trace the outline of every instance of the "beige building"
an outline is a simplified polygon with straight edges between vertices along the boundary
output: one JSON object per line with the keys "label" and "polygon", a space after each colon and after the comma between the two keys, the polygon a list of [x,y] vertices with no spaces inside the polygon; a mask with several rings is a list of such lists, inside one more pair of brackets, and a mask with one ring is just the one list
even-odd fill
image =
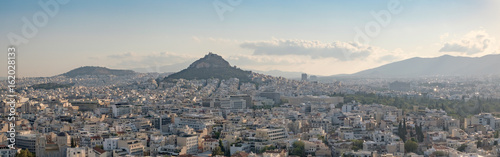
{"label": "beige building", "polygon": [[77,147],[79,148],[67,148],[66,156],[69,157],[87,157],[86,153],[86,149],[82,147]]}
{"label": "beige building", "polygon": [[198,137],[195,135],[185,135],[181,136],[178,136],[177,139],[177,145],[182,147],[186,147],[187,149],[187,154],[197,154],[198,152]]}
{"label": "beige building", "polygon": [[142,156],[144,155],[144,147],[142,143],[140,141],[136,140],[119,140],[118,143],[118,148],[122,148],[126,150],[129,155],[133,155]]}
{"label": "beige building", "polygon": [[305,150],[306,154],[310,155],[319,156],[331,156],[331,152],[329,148],[325,144],[320,141],[313,141],[315,142],[309,141],[303,141],[304,143]]}
{"label": "beige building", "polygon": [[95,147],[93,148],[88,150],[88,157],[107,157],[111,155],[111,152],[108,152],[104,150],[97,147]]}
{"label": "beige building", "polygon": [[285,139],[288,137],[288,133],[287,133],[285,128],[265,128],[261,129],[257,129],[256,132],[255,137],[258,139],[265,141],[276,141]]}

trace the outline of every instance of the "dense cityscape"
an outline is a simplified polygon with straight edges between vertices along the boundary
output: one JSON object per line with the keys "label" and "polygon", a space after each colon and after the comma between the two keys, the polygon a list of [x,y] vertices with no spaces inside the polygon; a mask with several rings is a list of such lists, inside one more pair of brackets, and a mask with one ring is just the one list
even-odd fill
{"label": "dense cityscape", "polygon": [[[207,79],[169,79],[169,74],[147,73],[111,74],[107,75],[94,73],[101,67],[82,67],[55,77],[23,78],[17,80],[17,98],[14,141],[7,119],[2,120],[0,152],[3,156],[13,156],[24,153],[39,156],[109,157],[114,156],[255,156],[269,157],[290,156],[322,156],[326,157],[345,156],[363,157],[372,156],[388,157],[395,156],[498,156],[500,152],[499,137],[500,118],[495,117],[496,113],[489,113],[480,109],[479,103],[472,107],[480,110],[452,115],[447,114],[447,109],[438,104],[425,104],[402,107],[397,105],[372,102],[367,103],[365,99],[355,99],[361,96],[375,96],[379,99],[396,99],[402,104],[407,100],[433,100],[456,104],[477,101],[495,100],[500,98],[500,82],[498,77],[469,77],[394,79],[344,79],[322,82],[303,73],[300,79],[289,79],[254,73],[250,73],[246,82],[236,78],[220,79],[215,77]],[[232,67],[218,55],[210,53],[179,73],[195,69],[211,70],[225,66]],[[5,118],[11,111],[8,100],[4,98],[0,103],[0,110]],[[2,89],[2,98],[7,96],[7,89]],[[2,86],[7,87],[6,81]]]}
{"label": "dense cityscape", "polygon": [[0,124],[0,157],[289,157],[500,157],[500,0],[363,0],[349,1],[327,0],[315,1],[293,0],[152,0],[148,1],[128,0],[0,0],[0,66]]}

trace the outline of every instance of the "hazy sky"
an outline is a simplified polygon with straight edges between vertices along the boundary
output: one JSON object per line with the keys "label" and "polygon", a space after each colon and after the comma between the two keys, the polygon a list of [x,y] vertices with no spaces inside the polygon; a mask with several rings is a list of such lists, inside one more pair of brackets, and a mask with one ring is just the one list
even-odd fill
{"label": "hazy sky", "polygon": [[[85,0],[47,0],[33,1],[1,0],[0,5],[0,45],[6,53],[8,45],[15,44],[18,49],[17,73],[21,76],[53,76],[81,66],[89,65],[125,69],[185,64],[202,57],[210,51],[222,56],[232,64],[244,69],[265,71],[272,70],[303,72],[318,75],[329,75],[354,72],[413,57],[434,57],[446,54],[457,56],[471,56],[475,57],[500,53],[500,1],[441,0],[443,1],[428,0],[336,1],[273,1],[263,0],[143,1],[115,0],[109,1]],[[6,76],[6,68],[1,68],[0,76]],[[1,63],[6,66],[6,55],[2,55]],[[58,4],[46,7],[43,3],[50,4]]]}

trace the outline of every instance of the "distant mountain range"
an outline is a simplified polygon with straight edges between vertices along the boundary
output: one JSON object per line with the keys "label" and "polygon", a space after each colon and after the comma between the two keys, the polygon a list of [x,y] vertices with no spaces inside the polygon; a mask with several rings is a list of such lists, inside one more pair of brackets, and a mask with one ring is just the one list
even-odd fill
{"label": "distant mountain range", "polygon": [[255,71],[255,72],[267,75],[269,75],[277,77],[281,76],[282,77],[290,79],[300,79],[303,72],[292,72],[276,70],[271,70],[269,71]]}
{"label": "distant mountain range", "polygon": [[120,76],[133,75],[137,73],[131,70],[122,70],[110,69],[105,67],[91,66],[83,66],[85,67],[80,67],[72,70],[63,74],[60,75],[68,77],[74,77],[86,75],[91,75],[95,76],[102,75],[109,75]]}
{"label": "distant mountain range", "polygon": [[[421,77],[434,76],[470,76],[493,75],[500,75],[500,54],[496,54],[479,57],[463,57],[446,55],[433,58],[424,58],[416,57],[388,64],[375,68],[362,71],[352,74],[345,74],[329,76],[319,76],[317,80],[330,80],[333,78],[370,78],[374,77],[381,78]],[[202,79],[217,78],[221,79],[236,78],[246,82],[250,80],[251,71],[246,71],[231,65],[219,55],[210,53],[190,64],[187,68],[166,77],[162,80],[169,80],[182,78],[187,79]],[[84,66],[70,71],[61,75],[68,77],[74,77],[82,75],[108,75],[123,76],[137,73],[130,70],[123,70],[109,69],[104,67],[88,66]],[[275,76],[281,76],[287,78],[300,78],[301,72],[287,72],[276,70],[270,71],[257,71],[260,73]],[[167,68],[164,69],[160,68],[134,69],[140,72],[164,72]],[[187,67],[187,63],[181,63],[175,66],[183,65]]]}
{"label": "distant mountain range", "polygon": [[424,58],[416,57],[388,64],[375,68],[366,70],[349,75],[342,75],[342,77],[386,77],[384,78],[393,77],[414,77],[437,76],[469,76],[492,75],[500,75],[500,57],[499,53],[494,55],[488,55],[481,57],[463,57],[446,55],[434,58]]}
{"label": "distant mountain range", "polygon": [[210,53],[201,58],[194,62],[185,69],[178,72],[170,75],[163,79],[163,81],[167,81],[175,79],[179,79],[181,78],[190,80],[193,79],[204,79],[217,78],[222,79],[237,78],[243,82],[249,82],[250,80],[251,71],[246,71],[236,67],[236,66],[232,67],[229,63],[220,56],[216,54]]}

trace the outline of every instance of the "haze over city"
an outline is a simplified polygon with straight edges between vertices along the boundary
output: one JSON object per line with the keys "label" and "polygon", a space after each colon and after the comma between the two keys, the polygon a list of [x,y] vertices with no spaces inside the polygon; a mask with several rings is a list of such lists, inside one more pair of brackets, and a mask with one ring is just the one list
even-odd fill
{"label": "haze over city", "polygon": [[0,69],[0,156],[5,157],[233,157],[500,157],[500,0],[366,0],[344,1],[254,0],[192,0],[188,1],[158,0],[145,1],[129,0],[40,0],[34,1],[0,0],[0,47],[4,47],[0,61],[5,67]]}
{"label": "haze over city", "polygon": [[[80,66],[100,66],[118,69],[147,69],[141,72],[176,72],[183,69],[192,62],[209,52],[217,53],[234,65],[246,70],[259,71],[275,70],[293,72],[302,72],[314,75],[326,76],[338,74],[349,74],[414,57],[436,57],[444,55],[475,57],[500,53],[500,23],[498,19],[500,2],[496,1],[474,1],[458,0],[432,1],[428,0],[374,1],[286,1],[255,1],[243,0],[238,3],[230,4],[224,1],[150,1],[146,3],[135,1],[79,1],[73,0],[59,6],[56,13],[48,16],[47,21],[38,12],[46,12],[38,1],[0,1],[0,22],[1,46],[16,45],[19,51],[18,58],[18,77],[45,77],[58,75]],[[40,27],[36,25],[37,31],[29,36],[23,35],[26,23],[34,23],[33,16],[36,20],[47,23]],[[17,44],[13,43],[15,34],[27,40]],[[0,76],[6,76],[6,69],[2,67]]]}

